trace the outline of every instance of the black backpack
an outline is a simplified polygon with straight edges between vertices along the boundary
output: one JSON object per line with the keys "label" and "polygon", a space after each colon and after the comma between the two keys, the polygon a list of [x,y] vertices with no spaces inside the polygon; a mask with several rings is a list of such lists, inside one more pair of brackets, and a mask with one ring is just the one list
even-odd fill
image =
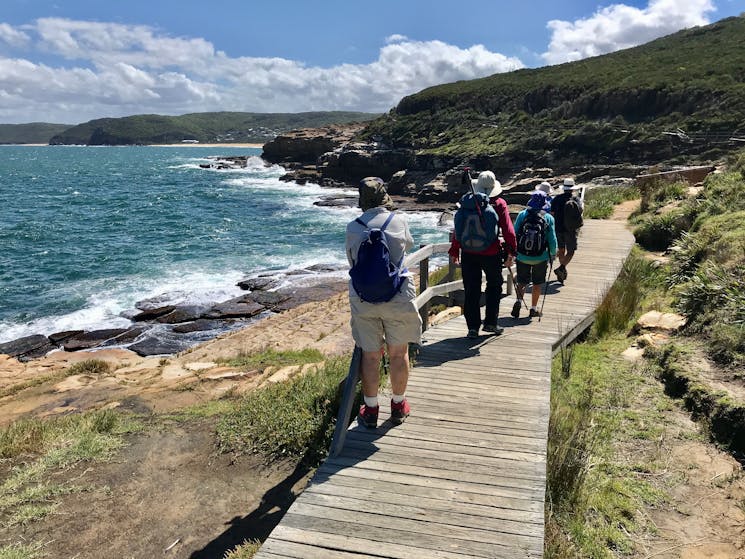
{"label": "black backpack", "polygon": [[544,253],[548,245],[546,237],[547,223],[539,211],[528,209],[517,233],[517,250],[520,254],[531,257],[539,257]]}
{"label": "black backpack", "polygon": [[564,205],[563,218],[563,225],[566,230],[571,231],[575,231],[579,229],[583,226],[583,213],[581,204],[574,196],[570,196]]}
{"label": "black backpack", "polygon": [[354,290],[363,301],[370,303],[380,303],[390,301],[401,289],[404,279],[401,274],[407,270],[402,269],[403,259],[397,265],[391,262],[387,239],[384,231],[395,215],[391,213],[381,228],[371,228],[359,218],[355,220],[366,228],[364,239],[359,248],[355,262],[349,272]]}

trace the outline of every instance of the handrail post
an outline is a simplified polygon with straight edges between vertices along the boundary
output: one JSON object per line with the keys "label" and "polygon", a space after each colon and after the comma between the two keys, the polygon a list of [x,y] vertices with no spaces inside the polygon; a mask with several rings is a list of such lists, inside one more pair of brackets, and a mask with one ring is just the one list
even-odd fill
{"label": "handrail post", "polygon": [[349,425],[348,423],[354,401],[357,383],[360,377],[360,368],[362,353],[361,347],[355,346],[344,387],[342,400],[340,404],[333,436],[329,453],[330,457],[338,456],[342,449],[344,444],[346,435]]}
{"label": "handrail post", "polygon": [[[419,264],[419,293],[423,293],[428,288],[429,258],[424,258]],[[422,332],[426,331],[428,326],[428,318],[430,306],[429,300],[418,310],[422,321]],[[420,248],[424,246],[426,245],[421,245]]]}

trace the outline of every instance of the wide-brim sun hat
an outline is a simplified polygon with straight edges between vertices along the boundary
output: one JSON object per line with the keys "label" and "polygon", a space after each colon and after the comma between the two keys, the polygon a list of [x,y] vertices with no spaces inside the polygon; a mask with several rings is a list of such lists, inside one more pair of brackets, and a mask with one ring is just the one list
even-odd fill
{"label": "wide-brim sun hat", "polygon": [[546,194],[542,191],[535,191],[531,196],[527,203],[528,207],[536,210],[540,210],[545,209],[547,201]]}
{"label": "wide-brim sun hat", "polygon": [[387,192],[384,181],[378,177],[366,177],[361,180],[358,187],[359,197],[359,207],[365,211],[374,207],[382,206],[390,210],[393,210],[393,203]]}
{"label": "wide-brim sun hat", "polygon": [[485,194],[491,198],[499,195],[502,191],[501,183],[497,180],[493,172],[488,171],[481,172],[476,180],[471,182],[475,191]]}
{"label": "wide-brim sun hat", "polygon": [[569,178],[565,178],[563,182],[563,190],[566,191],[571,191],[580,189],[581,187],[575,185],[575,183],[574,179]]}

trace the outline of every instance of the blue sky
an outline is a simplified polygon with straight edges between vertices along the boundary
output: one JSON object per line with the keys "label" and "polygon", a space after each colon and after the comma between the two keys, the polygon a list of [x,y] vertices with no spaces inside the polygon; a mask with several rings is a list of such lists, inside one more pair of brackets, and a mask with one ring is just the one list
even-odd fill
{"label": "blue sky", "polygon": [[2,0],[0,7],[0,123],[45,122],[77,123],[96,118],[146,113],[175,114],[219,110],[266,112],[294,112],[312,110],[355,110],[380,112],[390,110],[403,96],[433,85],[513,70],[575,60],[633,46],[687,27],[706,24],[745,11],[745,0],[654,0],[614,3],[581,1],[381,0],[372,3],[355,0],[240,1],[140,0]]}

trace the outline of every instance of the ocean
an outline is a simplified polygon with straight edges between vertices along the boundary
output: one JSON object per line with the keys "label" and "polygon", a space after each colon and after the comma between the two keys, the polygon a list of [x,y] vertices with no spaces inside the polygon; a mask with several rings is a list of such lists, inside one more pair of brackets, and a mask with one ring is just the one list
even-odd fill
{"label": "ocean", "polygon": [[[164,304],[201,304],[223,301],[246,292],[235,285],[240,280],[270,273],[286,284],[305,280],[294,272],[315,265],[327,265],[336,270],[325,273],[331,278],[347,277],[344,238],[345,225],[361,212],[356,208],[317,207],[312,203],[334,192],[357,193],[354,189],[346,191],[279,181],[285,169],[260,160],[261,149],[230,147],[170,147],[0,146],[0,343],[33,334],[48,334],[75,329],[89,330],[131,326],[126,316],[138,301],[157,297]],[[448,230],[437,225],[439,215],[432,212],[406,212],[416,244],[447,241]],[[204,169],[199,164],[211,163],[210,156],[249,155],[247,168],[235,170]]]}

